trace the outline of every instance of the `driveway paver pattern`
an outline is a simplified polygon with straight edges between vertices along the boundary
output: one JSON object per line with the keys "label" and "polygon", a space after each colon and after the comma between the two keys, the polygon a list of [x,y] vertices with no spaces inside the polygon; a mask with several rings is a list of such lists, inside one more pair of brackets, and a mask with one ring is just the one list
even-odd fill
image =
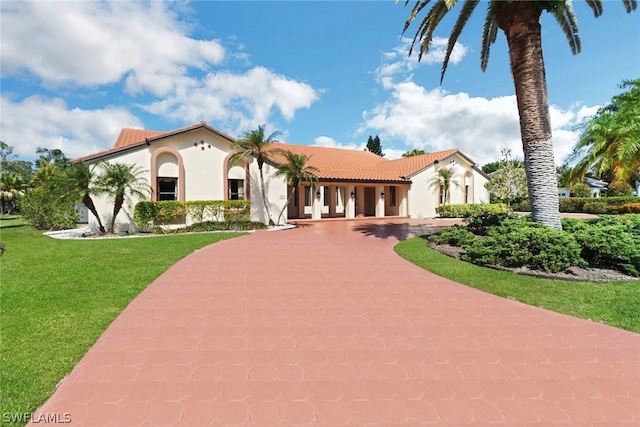
{"label": "driveway paver pattern", "polygon": [[465,287],[427,272],[401,259],[393,251],[393,244],[413,234],[433,229],[423,222],[406,220],[307,223],[296,229],[278,232],[263,231],[203,248],[172,266],[121,313],[40,410],[41,414],[70,414],[73,426],[239,425],[256,426],[371,426],[474,425],[545,426],[556,425],[591,426],[640,425],[640,335],[532,307]]}

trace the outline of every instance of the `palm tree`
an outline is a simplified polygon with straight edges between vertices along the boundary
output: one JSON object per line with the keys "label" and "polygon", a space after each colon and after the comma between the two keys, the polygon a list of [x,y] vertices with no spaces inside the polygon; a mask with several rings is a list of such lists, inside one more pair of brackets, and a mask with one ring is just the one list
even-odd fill
{"label": "palm tree", "polygon": [[92,198],[90,194],[96,194],[96,190],[95,186],[96,182],[95,166],[90,166],[83,162],[79,162],[73,164],[65,170],[63,174],[57,179],[59,188],[62,192],[63,198],[70,199],[80,200],[94,216],[98,222],[100,232],[105,234],[105,230]]}
{"label": "palm tree", "polygon": [[18,175],[10,172],[2,171],[0,173],[0,212],[2,214],[15,212],[15,208],[17,199],[24,194],[25,186]]}
{"label": "palm tree", "polygon": [[277,171],[274,176],[280,177],[284,177],[288,185],[293,187],[283,208],[282,209],[278,218],[278,225],[294,194],[301,182],[309,183],[313,188],[318,181],[318,175],[319,169],[313,166],[306,165],[311,156],[307,156],[303,154],[296,154],[286,151],[281,154],[285,157],[286,162],[277,166]]}
{"label": "palm tree", "polygon": [[114,206],[109,226],[107,232],[113,233],[116,218],[122,207],[126,196],[132,197],[132,196],[144,199],[150,193],[150,188],[146,178],[144,175],[146,171],[138,166],[129,164],[104,162],[99,164],[103,172],[96,181],[95,190],[95,194],[106,194],[114,199]]}
{"label": "palm tree", "polygon": [[457,181],[454,181],[453,178],[455,174],[455,170],[451,167],[448,168],[442,167],[436,171],[436,175],[432,178],[430,186],[432,188],[439,190],[442,196],[442,207],[445,208],[450,192],[451,184],[458,186]]}
{"label": "palm tree", "polygon": [[425,151],[420,149],[413,149],[411,150],[406,152],[402,154],[402,157],[410,157],[425,154]]}
{"label": "palm tree", "polygon": [[[481,52],[481,69],[486,71],[491,47],[496,40],[498,28],[504,32],[509,47],[511,70],[514,82],[520,119],[521,134],[533,220],[561,231],[558,205],[557,182],[553,150],[545,71],[542,51],[540,18],[543,11],[551,13],[558,22],[566,37],[573,54],[580,53],[581,46],[575,14],[570,0],[540,1],[516,1],[490,0],[484,23]],[[419,60],[430,48],[436,27],[459,0],[437,0],[419,25],[412,43],[410,54],[419,40]],[[452,52],[460,34],[480,1],[476,0],[465,0],[457,20],[452,29],[442,67],[441,82],[444,77]],[[422,10],[431,0],[417,0],[404,26],[403,34]],[[602,0],[586,0],[597,18],[603,13]],[[622,0],[628,13],[637,8],[636,0]]]}
{"label": "palm tree", "polygon": [[625,81],[619,87],[630,89],[625,93],[615,96],[610,104],[602,108],[592,117],[580,125],[582,131],[580,137],[568,159],[569,162],[579,160],[569,173],[569,179],[582,181],[589,171],[599,178],[607,177],[615,181],[629,182],[633,177],[637,179],[640,172],[640,78],[635,80]]}
{"label": "palm tree", "polygon": [[277,141],[275,139],[281,132],[275,132],[265,139],[265,125],[262,125],[256,130],[245,132],[242,138],[235,140],[230,146],[238,151],[231,156],[230,162],[235,163],[241,160],[246,160],[250,157],[255,157],[259,171],[262,196],[264,208],[268,219],[268,225],[275,225],[270,213],[268,206],[263,173],[263,166],[266,160],[272,160],[273,157],[279,150],[272,148],[272,144]]}

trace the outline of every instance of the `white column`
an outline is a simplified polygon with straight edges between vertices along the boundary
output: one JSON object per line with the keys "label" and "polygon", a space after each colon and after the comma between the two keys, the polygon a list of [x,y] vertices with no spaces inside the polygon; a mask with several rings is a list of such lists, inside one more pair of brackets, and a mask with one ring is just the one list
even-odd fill
{"label": "white column", "polygon": [[397,192],[396,196],[399,203],[399,208],[398,206],[400,216],[409,216],[408,209],[408,188],[405,186],[397,186]]}
{"label": "white column", "polygon": [[375,212],[376,210],[376,217],[384,217],[385,215],[385,203],[384,186],[382,185],[378,185],[374,188],[376,188],[376,207]]}
{"label": "white column", "polygon": [[[321,219],[321,213],[323,202],[322,197],[321,186],[311,187],[311,195],[312,215],[312,219],[317,220]],[[316,193],[320,192],[320,197],[318,198]]]}
{"label": "white column", "polygon": [[345,202],[346,200],[345,207],[345,218],[351,219],[355,218],[355,199],[351,196],[355,191],[355,186],[350,185],[346,187],[347,191],[344,196]]}

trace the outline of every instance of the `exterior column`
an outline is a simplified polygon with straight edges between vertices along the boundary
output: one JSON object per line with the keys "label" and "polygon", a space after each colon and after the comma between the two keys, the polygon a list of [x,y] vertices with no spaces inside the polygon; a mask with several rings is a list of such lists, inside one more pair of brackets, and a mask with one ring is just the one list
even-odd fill
{"label": "exterior column", "polygon": [[[322,202],[322,192],[320,191],[321,187],[317,186],[315,187],[311,187],[311,195],[312,215],[312,219],[317,220],[321,219],[321,211],[323,203]],[[317,197],[315,193],[320,192],[320,198]]]}
{"label": "exterior column", "polygon": [[329,201],[329,216],[331,217],[335,217],[336,215],[336,209],[337,199],[336,192],[337,188],[335,186],[332,186],[328,187],[324,187],[324,191],[328,191],[329,193],[328,197]]}
{"label": "exterior column", "polygon": [[355,200],[351,196],[355,191],[355,186],[350,185],[346,187],[346,194],[344,195],[345,203],[345,218],[350,219],[355,218]]}
{"label": "exterior column", "polygon": [[384,217],[385,215],[385,203],[384,186],[382,185],[378,185],[375,187],[376,195],[376,207],[375,211],[376,213],[376,217]]}
{"label": "exterior column", "polygon": [[399,201],[399,205],[398,207],[400,216],[409,216],[408,209],[408,192],[407,187],[402,186],[398,186],[396,192],[397,190],[397,197]]}

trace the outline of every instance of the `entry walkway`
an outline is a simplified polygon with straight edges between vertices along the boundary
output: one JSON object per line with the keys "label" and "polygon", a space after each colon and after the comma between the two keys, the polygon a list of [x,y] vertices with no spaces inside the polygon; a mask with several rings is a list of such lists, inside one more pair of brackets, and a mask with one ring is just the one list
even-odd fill
{"label": "entry walkway", "polygon": [[40,410],[44,413],[70,414],[72,425],[125,426],[189,425],[304,426],[421,426],[425,425],[606,426],[640,425],[640,335],[558,314],[486,294],[430,274],[395,255],[393,245],[417,230],[430,231],[429,223],[405,220],[373,221],[311,223],[292,230],[276,232],[263,231],[207,247],[180,261],[148,287],[112,324]]}

